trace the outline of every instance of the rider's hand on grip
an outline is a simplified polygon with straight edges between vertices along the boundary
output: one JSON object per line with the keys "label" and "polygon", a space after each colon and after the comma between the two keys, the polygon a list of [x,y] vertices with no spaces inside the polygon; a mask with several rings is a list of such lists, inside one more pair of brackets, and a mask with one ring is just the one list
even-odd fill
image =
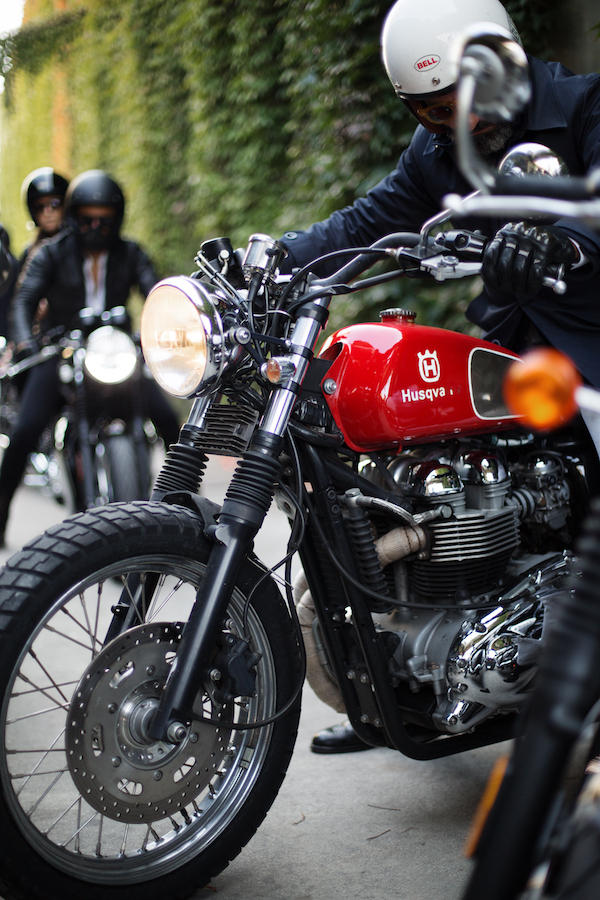
{"label": "rider's hand on grip", "polygon": [[485,249],[481,273],[487,288],[493,290],[499,290],[516,294],[521,300],[535,297],[546,283],[545,278],[556,277],[557,268],[562,265],[566,271],[579,259],[578,250],[571,240],[558,228],[550,226],[531,226],[522,222],[507,224],[500,229]]}

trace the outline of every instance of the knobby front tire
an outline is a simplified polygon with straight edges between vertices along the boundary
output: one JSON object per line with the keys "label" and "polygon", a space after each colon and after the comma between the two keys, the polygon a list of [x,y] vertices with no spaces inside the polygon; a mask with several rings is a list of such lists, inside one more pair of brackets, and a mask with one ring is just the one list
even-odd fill
{"label": "knobby front tire", "polygon": [[[3,860],[0,869],[0,891],[7,900],[81,900],[184,898],[218,874],[251,838],[277,795],[291,756],[298,727],[300,700],[276,724],[252,730],[230,727],[264,720],[283,707],[296,689],[300,672],[297,638],[289,613],[274,582],[249,560],[238,578],[223,625],[221,647],[245,637],[260,660],[247,663],[257,675],[253,694],[227,702],[208,685],[199,685],[192,721],[181,744],[144,742],[141,729],[144,718],[156,705],[205,568],[209,548],[200,518],[185,509],[159,503],[142,502],[104,506],[72,517],[52,528],[11,558],[0,574],[0,684],[3,700],[0,716],[0,830]],[[130,592],[137,614],[136,625],[104,646],[103,640],[122,592]],[[223,725],[209,725],[200,718],[222,719]]]}

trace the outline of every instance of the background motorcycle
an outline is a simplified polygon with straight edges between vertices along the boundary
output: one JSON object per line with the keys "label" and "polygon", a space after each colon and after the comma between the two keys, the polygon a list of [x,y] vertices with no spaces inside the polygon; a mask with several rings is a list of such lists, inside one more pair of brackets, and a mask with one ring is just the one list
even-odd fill
{"label": "background motorcycle", "polygon": [[[345,709],[361,738],[422,760],[506,739],[535,674],[544,616],[571,570],[570,549],[586,501],[585,456],[576,430],[542,438],[521,429],[501,397],[501,383],[516,354],[484,341],[418,325],[408,310],[386,310],[380,322],[342,328],[312,357],[332,297],[409,273],[442,279],[477,273],[484,243],[479,235],[457,230],[432,238],[426,228],[422,235],[390,235],[363,252],[328,279],[315,279],[308,268],[285,280],[276,275],[282,248],[263,235],[251,237],[242,265],[226,239],[203,244],[195,277],[170,278],[155,286],[145,305],[142,334],[147,361],[158,382],[177,397],[196,397],[178,443],[171,447],[149,503],[114,504],[72,517],[13,556],[0,576],[0,735],[0,817],[5,853],[0,881],[11,896],[34,897],[186,896],[221,870],[249,839],[272,804],[287,768],[297,729],[307,645],[310,681],[329,704]],[[273,575],[253,554],[252,543],[275,494],[293,524],[285,561],[286,606]],[[209,452],[240,456],[222,507],[197,494]],[[351,284],[357,276],[383,257],[396,268]],[[291,556],[297,549],[304,571],[291,596]]]}
{"label": "background motorcycle", "polygon": [[16,383],[29,369],[50,358],[58,356],[58,371],[63,397],[63,405],[59,416],[45,431],[35,452],[31,454],[24,482],[46,488],[58,502],[67,502],[73,510],[83,510],[96,504],[147,497],[150,489],[150,443],[155,437],[152,426],[143,419],[140,398],[140,386],[143,375],[143,362],[140,349],[129,333],[129,320],[125,307],[116,307],[97,315],[87,308],[80,312],[77,327],[70,330],[56,329],[44,338],[44,343],[39,352],[20,362],[8,365],[2,375],[2,436],[7,443],[18,412],[19,397]]}

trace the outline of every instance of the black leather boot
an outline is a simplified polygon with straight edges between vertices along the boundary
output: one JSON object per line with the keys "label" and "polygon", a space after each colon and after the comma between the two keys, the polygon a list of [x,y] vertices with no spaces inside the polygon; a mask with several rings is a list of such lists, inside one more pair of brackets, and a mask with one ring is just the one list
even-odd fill
{"label": "black leather boot", "polygon": [[311,752],[322,754],[334,754],[363,751],[373,749],[373,746],[365,742],[358,736],[349,722],[334,725],[322,730],[313,737],[310,747]]}

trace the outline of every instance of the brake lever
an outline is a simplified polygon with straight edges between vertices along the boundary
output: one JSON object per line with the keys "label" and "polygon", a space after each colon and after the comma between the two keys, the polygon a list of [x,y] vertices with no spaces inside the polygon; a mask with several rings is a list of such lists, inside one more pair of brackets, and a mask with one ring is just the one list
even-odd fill
{"label": "brake lever", "polygon": [[565,273],[565,268],[564,264],[560,264],[556,270],[556,275],[546,276],[543,279],[543,286],[551,289],[555,293],[559,295],[564,295],[567,290],[567,285],[564,279]]}

